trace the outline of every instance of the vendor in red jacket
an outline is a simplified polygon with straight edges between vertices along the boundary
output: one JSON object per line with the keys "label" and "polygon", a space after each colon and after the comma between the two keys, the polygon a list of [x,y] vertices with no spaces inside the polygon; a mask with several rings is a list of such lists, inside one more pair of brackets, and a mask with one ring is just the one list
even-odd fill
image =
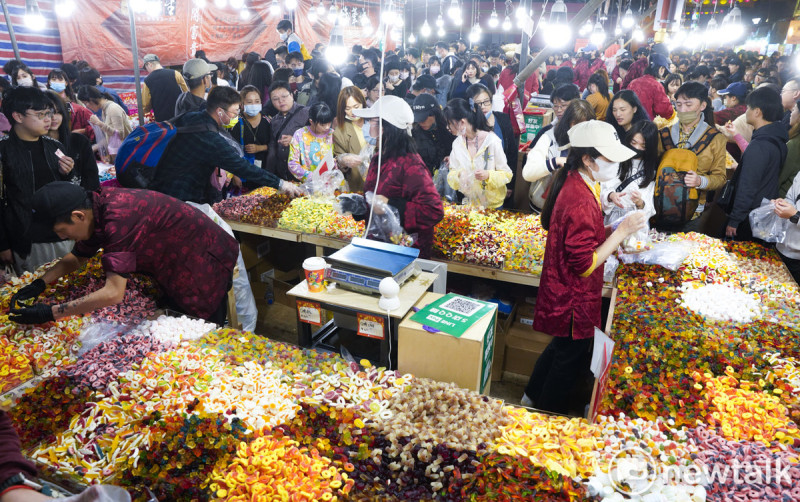
{"label": "vendor in red jacket", "polygon": [[421,258],[430,258],[433,242],[433,231],[435,226],[444,216],[442,202],[427,168],[424,162],[417,152],[411,133],[411,128],[414,122],[414,114],[409,104],[403,99],[395,96],[387,95],[379,99],[368,109],[353,110],[354,114],[365,119],[370,125],[370,137],[379,138],[381,148],[380,180],[378,177],[378,149],[376,149],[365,179],[364,192],[374,192],[377,199],[397,209],[403,229],[408,235],[417,234],[417,239],[414,246],[419,249]]}
{"label": "vendor in red jacket", "polygon": [[26,480],[35,480],[36,472],[36,467],[22,455],[20,441],[9,417],[4,411],[0,411],[0,502],[37,502],[51,499],[33,490]]}
{"label": "vendor in red jacket", "polygon": [[[238,242],[199,210],[181,201],[155,191],[104,187],[96,192],[88,192],[68,182],[53,182],[43,187],[34,194],[35,223],[52,229],[59,237],[76,241],[73,251],[60,260],[40,278],[19,291],[11,300],[11,320],[25,324],[40,324],[66,316],[79,315],[122,302],[129,274],[136,272],[151,275],[167,296],[171,307],[184,313],[222,324],[226,316],[226,294],[232,283],[232,275],[238,254]],[[23,309],[18,302],[37,298],[49,284],[76,270],[103,248],[102,264],[107,278],[104,287],[83,297],[58,305],[39,303]]]}
{"label": "vendor in red jacket", "polygon": [[652,121],[658,116],[667,120],[671,119],[675,113],[675,111],[662,84],[657,79],[668,73],[669,61],[663,54],[653,52],[650,56],[650,62],[645,71],[644,75],[632,81],[627,88],[636,94],[643,106],[644,110]]}
{"label": "vendor in red jacket", "polygon": [[600,182],[609,181],[618,175],[619,163],[633,157],[635,152],[622,145],[613,126],[605,122],[591,120],[573,126],[568,133],[571,147],[565,165],[555,173],[552,187],[541,215],[542,224],[548,234],[533,329],[546,333],[554,337],[537,361],[522,399],[522,404],[557,413],[567,413],[572,386],[589,366],[595,327],[601,325],[601,296],[603,281],[603,263],[618,247],[626,237],[643,227],[645,220],[642,214],[634,213],[623,221],[616,230],[604,227],[600,198]]}

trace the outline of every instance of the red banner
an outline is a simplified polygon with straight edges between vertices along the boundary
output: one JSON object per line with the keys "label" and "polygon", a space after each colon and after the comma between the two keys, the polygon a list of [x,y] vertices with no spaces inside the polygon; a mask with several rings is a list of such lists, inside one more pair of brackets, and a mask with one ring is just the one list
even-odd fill
{"label": "red banner", "polygon": [[[149,53],[157,54],[165,66],[181,65],[199,49],[204,50],[210,61],[223,61],[232,56],[240,59],[243,53],[253,51],[263,55],[270,48],[276,47],[280,40],[275,27],[284,14],[271,15],[269,11],[270,2],[264,1],[248,6],[250,17],[242,19],[239,10],[228,7],[219,10],[212,1],[207,1],[204,8],[198,8],[192,0],[169,0],[162,2],[160,15],[150,12],[136,15],[136,31],[140,65],[143,56]],[[76,14],[66,19],[58,18],[64,62],[83,58],[100,71],[118,71],[132,66],[130,27],[127,2],[118,0],[76,0]],[[316,43],[328,45],[332,26],[326,16],[314,23],[307,22],[309,10],[319,4],[309,0],[299,2],[295,17],[296,31],[310,52]],[[373,31],[367,36],[359,23],[348,22],[344,30],[344,42],[347,47],[357,44],[369,46],[378,44],[375,33],[378,23],[378,6],[369,6],[369,15],[372,21]],[[363,8],[364,4],[345,2],[345,6]]]}

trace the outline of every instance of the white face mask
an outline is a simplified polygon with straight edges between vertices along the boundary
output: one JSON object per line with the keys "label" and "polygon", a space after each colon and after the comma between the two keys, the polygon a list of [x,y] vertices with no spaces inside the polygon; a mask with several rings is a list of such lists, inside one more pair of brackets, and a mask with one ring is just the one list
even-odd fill
{"label": "white face mask", "polygon": [[18,79],[17,82],[18,86],[25,87],[31,87],[33,86],[33,82],[31,78],[25,77],[24,78]]}
{"label": "white face mask", "polygon": [[599,169],[596,171],[592,170],[591,172],[595,181],[602,182],[606,182],[611,180],[618,176],[619,168],[619,163],[609,162],[599,157],[594,160]]}
{"label": "white face mask", "polygon": [[286,33],[280,33],[279,36],[280,36],[280,40],[285,42],[287,39],[288,38],[288,34]]}
{"label": "white face mask", "polygon": [[430,69],[430,74],[433,75],[437,74],[440,70],[440,67],[438,66],[431,66]]}
{"label": "white face mask", "polygon": [[401,72],[400,77],[400,78],[404,80],[408,78],[410,74],[408,73],[410,72]]}
{"label": "white face mask", "polygon": [[489,71],[489,67],[487,66],[483,66],[482,68],[481,66],[481,70],[484,74],[485,73]]}
{"label": "white face mask", "polygon": [[400,75],[391,75],[390,74],[389,79],[392,83],[396,83],[400,81],[401,78]]}

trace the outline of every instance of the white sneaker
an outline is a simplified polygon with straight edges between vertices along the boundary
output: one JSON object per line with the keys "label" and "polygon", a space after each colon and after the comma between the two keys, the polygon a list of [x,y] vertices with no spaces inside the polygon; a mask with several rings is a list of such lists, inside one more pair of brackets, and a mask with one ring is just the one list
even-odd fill
{"label": "white sneaker", "polygon": [[522,398],[520,402],[522,406],[529,407],[533,407],[533,403],[531,399],[525,394],[524,393]]}

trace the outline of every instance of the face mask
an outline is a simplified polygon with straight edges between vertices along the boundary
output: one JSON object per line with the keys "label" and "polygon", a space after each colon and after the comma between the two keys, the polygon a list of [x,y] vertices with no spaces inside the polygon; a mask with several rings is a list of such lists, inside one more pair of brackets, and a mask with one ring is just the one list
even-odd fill
{"label": "face mask", "polygon": [[300,77],[303,75],[303,71],[305,71],[301,68],[296,68],[292,70],[295,77]]}
{"label": "face mask", "polygon": [[636,158],[643,158],[646,152],[645,150],[629,147],[632,150],[637,154],[633,157]]}
{"label": "face mask", "polygon": [[459,132],[459,135],[465,137],[466,133],[466,126],[462,128],[461,128]]}
{"label": "face mask", "polygon": [[377,138],[372,137],[370,133],[370,123],[367,121],[365,121],[362,127],[362,132],[367,143],[371,145],[375,145],[377,142]]}
{"label": "face mask", "polygon": [[24,77],[26,78],[18,79],[17,82],[18,86],[23,87],[32,87],[33,85],[32,79],[30,78]]}
{"label": "face mask", "polygon": [[403,72],[400,74],[400,78],[404,80],[409,78],[410,73],[408,72]]}
{"label": "face mask", "polygon": [[488,120],[492,115],[492,111],[488,111],[490,112],[485,113],[485,118]]}
{"label": "face mask", "polygon": [[[226,129],[231,129],[238,123],[239,117],[237,116],[233,118],[226,124],[222,123],[222,127]],[[227,113],[223,113],[218,115],[220,119],[221,123],[224,115],[227,115]]]}
{"label": "face mask", "polygon": [[481,66],[481,70],[484,74],[485,73],[489,71],[489,67],[485,66],[483,66],[482,68]]}
{"label": "face mask", "polygon": [[280,40],[285,42],[287,40],[288,36],[288,34],[286,33],[279,33],[280,39]]}
{"label": "face mask", "polygon": [[51,82],[50,87],[52,90],[58,93],[63,92],[66,88],[66,83],[62,82]]}
{"label": "face mask", "polygon": [[680,124],[685,125],[691,124],[693,122],[698,118],[698,112],[690,111],[688,112],[677,112],[677,116]]}
{"label": "face mask", "polygon": [[612,180],[618,175],[619,169],[619,163],[608,162],[600,158],[594,159],[599,169],[598,171],[592,171],[592,175],[595,181],[604,182]]}
{"label": "face mask", "polygon": [[440,70],[440,67],[438,66],[431,66],[430,69],[430,74],[433,75],[437,74]]}
{"label": "face mask", "polygon": [[244,105],[244,110],[245,114],[251,117],[253,117],[257,116],[260,112],[262,108],[262,105],[258,104],[246,104],[248,105]]}
{"label": "face mask", "polygon": [[398,75],[391,75],[393,76],[389,76],[389,78],[390,82],[395,83],[399,82],[400,80],[400,76]]}

